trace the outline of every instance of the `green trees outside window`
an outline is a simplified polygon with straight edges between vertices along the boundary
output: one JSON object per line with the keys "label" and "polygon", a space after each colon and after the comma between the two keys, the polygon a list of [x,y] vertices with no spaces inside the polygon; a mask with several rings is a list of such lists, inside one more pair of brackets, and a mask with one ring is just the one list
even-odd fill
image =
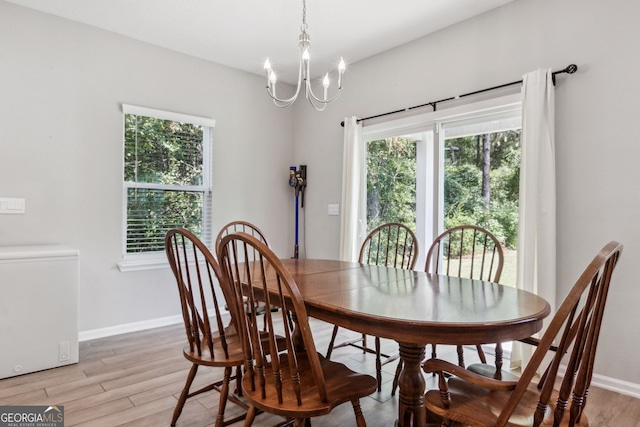
{"label": "green trees outside window", "polygon": [[448,229],[458,225],[471,224],[480,226],[491,231],[506,248],[515,249],[517,244],[519,179],[520,171],[520,130],[507,131],[445,140],[444,205],[444,228]]}
{"label": "green trees outside window", "polygon": [[416,216],[416,140],[400,137],[367,142],[367,156],[366,160],[367,172],[367,233],[382,224],[390,222],[398,222],[406,225],[415,232]]}
{"label": "green trees outside window", "polygon": [[[444,203],[444,229],[464,224],[473,224],[489,229],[507,249],[515,249],[517,244],[519,175],[520,167],[519,129],[499,132],[448,139],[445,140]],[[398,137],[367,142],[367,227],[368,231],[385,222],[400,222],[415,230],[416,218],[416,141],[409,138]]]}
{"label": "green trees outside window", "polygon": [[154,252],[164,250],[164,236],[169,229],[183,226],[202,238],[204,221],[209,195],[205,183],[205,167],[204,146],[206,139],[204,126],[130,114],[125,114],[124,177],[126,192],[126,253]]}

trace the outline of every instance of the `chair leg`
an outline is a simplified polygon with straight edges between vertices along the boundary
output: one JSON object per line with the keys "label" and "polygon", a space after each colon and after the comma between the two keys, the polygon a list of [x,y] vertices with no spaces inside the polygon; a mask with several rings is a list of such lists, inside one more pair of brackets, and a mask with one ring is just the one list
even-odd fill
{"label": "chair leg", "polygon": [[238,396],[241,397],[243,396],[242,387],[242,367],[237,365],[236,370],[236,378],[235,383],[236,381],[235,389],[234,393]]}
{"label": "chair leg", "polygon": [[253,423],[254,420],[257,413],[257,410],[255,406],[251,405],[248,410],[247,413],[243,426],[244,427],[250,427]]}
{"label": "chair leg", "polygon": [[[437,357],[436,348],[436,344],[432,344],[432,349],[431,358],[435,359]],[[432,375],[433,376],[435,377],[436,376],[436,372],[433,372]]]}
{"label": "chair leg", "polygon": [[501,379],[501,374],[503,363],[503,350],[502,345],[501,343],[497,343],[495,349],[495,355],[496,375],[496,379]]}
{"label": "chair leg", "polygon": [[190,370],[184,387],[181,393],[175,408],[174,411],[173,417],[170,425],[174,427],[181,413],[188,395],[189,394],[189,390],[198,370],[198,365],[193,364]]}
{"label": "chair leg", "polygon": [[464,358],[463,349],[462,345],[458,345],[456,346],[457,350],[458,360],[458,365],[463,368],[465,367]]}
{"label": "chair leg", "polygon": [[397,366],[392,386],[391,396],[395,396],[395,393],[398,387],[399,377],[403,367],[403,363],[402,359],[400,359]]}
{"label": "chair leg", "polygon": [[476,345],[476,350],[477,348],[478,355],[481,361],[481,363],[485,364],[487,363],[485,354],[483,350],[482,349],[481,345]]}
{"label": "chair leg", "polygon": [[336,336],[338,332],[339,327],[335,325],[332,332],[332,336],[326,353],[326,359],[330,359],[333,349]]}
{"label": "chair leg", "polygon": [[366,427],[366,422],[364,417],[362,411],[360,404],[359,399],[355,399],[351,401],[354,410],[356,421],[356,423],[357,427]]}
{"label": "chair leg", "polygon": [[215,427],[224,427],[225,424],[224,419],[224,414],[228,397],[229,391],[229,387],[230,379],[232,372],[232,367],[225,367],[223,381],[222,386],[220,390],[220,398],[218,412],[216,420]]}
{"label": "chair leg", "polygon": [[382,377],[381,372],[382,367],[381,358],[381,343],[380,338],[376,336],[375,339],[376,364],[376,377],[378,384],[378,392],[382,391],[381,390]]}

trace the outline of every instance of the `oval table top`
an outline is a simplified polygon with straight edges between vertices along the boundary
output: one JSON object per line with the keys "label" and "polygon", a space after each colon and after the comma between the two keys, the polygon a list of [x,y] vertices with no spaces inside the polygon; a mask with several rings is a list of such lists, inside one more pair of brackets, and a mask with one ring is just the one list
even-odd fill
{"label": "oval table top", "polygon": [[549,304],[541,297],[525,291],[494,283],[407,270],[332,260],[304,259],[282,259],[283,263],[293,276],[305,301],[309,316],[360,332],[401,342],[419,344],[477,344],[501,342],[529,337],[541,329],[543,320],[550,312]]}

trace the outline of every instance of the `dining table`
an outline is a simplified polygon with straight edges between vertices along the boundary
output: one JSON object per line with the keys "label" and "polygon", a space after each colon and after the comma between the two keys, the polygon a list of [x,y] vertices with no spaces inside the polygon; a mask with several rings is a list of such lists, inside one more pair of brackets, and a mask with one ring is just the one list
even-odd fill
{"label": "dining table", "polygon": [[550,306],[544,299],[530,292],[495,283],[410,270],[334,260],[294,258],[281,260],[292,275],[303,298],[308,316],[354,331],[397,341],[403,366],[399,379],[399,397],[397,425],[401,427],[427,426],[427,418],[424,404],[425,382],[421,368],[427,344],[473,345],[512,341],[532,336],[542,328],[543,320],[550,312]]}

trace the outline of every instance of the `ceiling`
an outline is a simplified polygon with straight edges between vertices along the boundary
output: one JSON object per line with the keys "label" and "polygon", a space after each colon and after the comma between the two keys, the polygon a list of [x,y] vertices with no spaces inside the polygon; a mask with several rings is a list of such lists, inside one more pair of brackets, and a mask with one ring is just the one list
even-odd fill
{"label": "ceiling", "polygon": [[[256,74],[263,74],[262,64],[268,56],[280,79],[291,83],[297,79],[298,49],[298,38],[302,21],[302,0],[5,0],[13,3],[107,30],[159,46]],[[512,1],[507,0],[307,0],[308,32],[311,38],[311,73],[315,77],[335,69],[341,56],[349,64],[382,52]]]}

